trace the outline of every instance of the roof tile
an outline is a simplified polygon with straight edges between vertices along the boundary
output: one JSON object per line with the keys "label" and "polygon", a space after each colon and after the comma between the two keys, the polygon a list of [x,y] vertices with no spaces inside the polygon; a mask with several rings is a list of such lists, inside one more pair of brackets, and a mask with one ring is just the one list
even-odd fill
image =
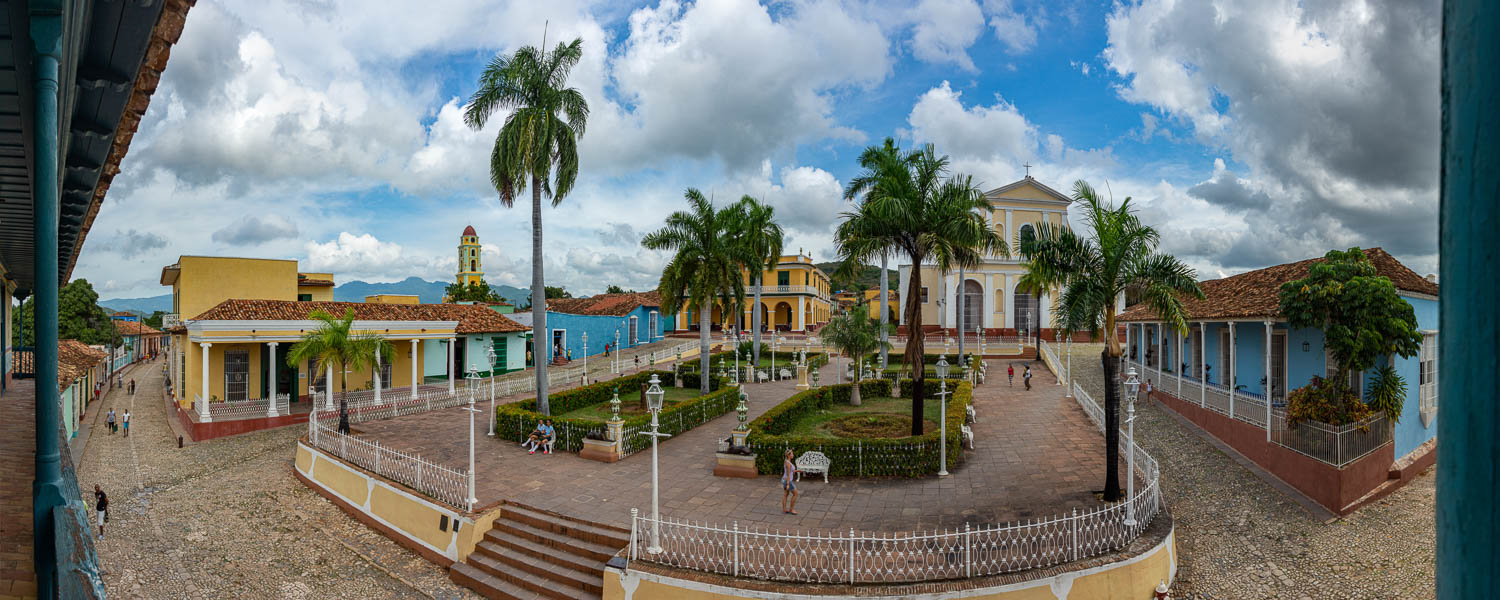
{"label": "roof tile", "polygon": [[307,320],[315,310],[321,309],[340,317],[351,308],[357,320],[428,321],[458,321],[456,333],[506,333],[527,331],[527,328],[483,305],[445,304],[397,304],[342,302],[307,302],[276,300],[231,299],[224,301],[193,319],[197,320]]}

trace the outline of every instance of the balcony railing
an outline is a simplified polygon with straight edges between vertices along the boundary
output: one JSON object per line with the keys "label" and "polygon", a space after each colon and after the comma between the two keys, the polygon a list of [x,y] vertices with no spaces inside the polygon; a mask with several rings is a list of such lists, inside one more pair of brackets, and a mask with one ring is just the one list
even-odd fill
{"label": "balcony railing", "polygon": [[182,322],[178,313],[169,313],[162,316],[162,326],[163,330],[175,328],[181,326]]}
{"label": "balcony railing", "polygon": [[753,286],[746,286],[746,295],[753,295],[759,287],[761,294],[810,294],[825,299],[829,299],[829,294],[814,286],[798,285],[777,285]]}

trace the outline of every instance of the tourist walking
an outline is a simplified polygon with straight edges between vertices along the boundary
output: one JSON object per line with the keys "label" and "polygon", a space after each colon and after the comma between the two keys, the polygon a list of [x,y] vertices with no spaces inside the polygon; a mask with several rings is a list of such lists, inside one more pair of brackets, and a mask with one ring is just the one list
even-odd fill
{"label": "tourist walking", "polygon": [[794,453],[792,449],[787,449],[784,454],[783,475],[781,482],[783,486],[784,492],[782,504],[784,514],[798,515],[795,509],[795,504],[798,494],[795,483],[794,476],[797,470],[793,461]]}
{"label": "tourist walking", "polygon": [[123,415],[123,419],[122,420],[124,432],[124,437],[128,437],[130,430],[130,413],[129,409],[126,409]]}
{"label": "tourist walking", "polygon": [[1031,390],[1031,377],[1032,379],[1031,369],[1028,364],[1025,368],[1023,377],[1024,377],[1025,388],[1028,392]]}
{"label": "tourist walking", "polygon": [[94,492],[95,498],[95,505],[97,524],[99,528],[99,537],[103,538],[105,531],[104,527],[108,519],[108,500],[107,496],[99,484],[96,484]]}
{"label": "tourist walking", "polygon": [[1008,365],[1008,373],[1009,385],[1013,388],[1014,381],[1014,377],[1015,373],[1013,365]]}
{"label": "tourist walking", "polygon": [[129,380],[129,392],[128,390],[129,395],[133,396],[135,392],[136,386],[134,379]]}
{"label": "tourist walking", "polygon": [[116,415],[114,409],[110,408],[107,412],[107,426],[111,436],[116,432]]}

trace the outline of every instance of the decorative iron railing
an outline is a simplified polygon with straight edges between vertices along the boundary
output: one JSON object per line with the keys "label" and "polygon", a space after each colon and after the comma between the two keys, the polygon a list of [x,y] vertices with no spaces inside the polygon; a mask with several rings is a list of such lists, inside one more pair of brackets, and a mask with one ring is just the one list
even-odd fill
{"label": "decorative iron railing", "polygon": [[418,455],[404,453],[381,445],[378,440],[367,440],[339,433],[336,429],[325,426],[317,418],[309,420],[315,430],[310,439],[314,446],[369,471],[407,486],[439,501],[459,509],[473,509],[467,500],[473,474],[465,470],[454,469],[424,460]]}

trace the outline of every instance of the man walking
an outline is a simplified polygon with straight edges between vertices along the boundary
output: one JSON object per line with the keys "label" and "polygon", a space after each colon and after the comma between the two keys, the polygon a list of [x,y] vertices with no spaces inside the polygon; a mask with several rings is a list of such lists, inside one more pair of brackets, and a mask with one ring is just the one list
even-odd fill
{"label": "man walking", "polygon": [[1014,381],[1014,377],[1015,373],[1013,364],[1008,365],[1008,376],[1009,386],[1013,388]]}
{"label": "man walking", "polygon": [[136,386],[135,380],[131,379],[129,382],[129,395],[133,396],[135,392]]}
{"label": "man walking", "polygon": [[114,434],[116,430],[116,415],[114,409],[110,408],[107,412],[107,426],[110,432],[110,436]]}
{"label": "man walking", "polygon": [[[130,430],[130,413],[129,409],[126,409],[123,415],[123,421],[124,437],[128,437]],[[1029,384],[1029,374],[1028,376],[1028,386]]]}
{"label": "man walking", "polygon": [[[1031,389],[1031,380],[1032,376],[1030,366],[1026,365],[1023,378],[1024,376],[1025,389],[1030,392]],[[128,431],[128,424],[127,426],[127,433]],[[128,411],[127,416],[128,418]]]}
{"label": "man walking", "polygon": [[105,530],[104,528],[107,521],[108,501],[107,495],[103,492],[100,485],[96,484],[94,492],[97,524],[99,528],[99,537],[103,538]]}

